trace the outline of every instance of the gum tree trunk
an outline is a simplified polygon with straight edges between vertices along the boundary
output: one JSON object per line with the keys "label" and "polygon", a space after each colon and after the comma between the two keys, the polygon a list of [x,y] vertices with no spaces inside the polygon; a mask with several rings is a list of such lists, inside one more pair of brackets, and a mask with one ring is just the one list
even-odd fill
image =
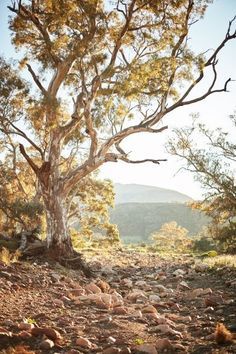
{"label": "gum tree trunk", "polygon": [[53,192],[48,194],[44,198],[45,207],[46,211],[47,231],[47,236],[46,240],[48,249],[52,256],[59,257],[68,257],[73,254],[73,249],[67,223],[67,216],[66,218],[67,210],[63,198],[59,192],[55,191],[51,191]]}

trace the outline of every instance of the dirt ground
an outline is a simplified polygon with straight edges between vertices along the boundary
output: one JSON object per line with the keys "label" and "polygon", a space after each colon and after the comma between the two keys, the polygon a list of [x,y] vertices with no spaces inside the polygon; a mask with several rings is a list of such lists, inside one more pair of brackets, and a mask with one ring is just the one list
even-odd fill
{"label": "dirt ground", "polygon": [[[224,268],[218,269],[210,269],[201,261],[189,256],[165,259],[153,254],[140,253],[133,251],[116,250],[105,254],[96,252],[86,254],[86,258],[94,272],[94,278],[87,278],[78,270],[69,270],[57,264],[51,265],[43,260],[13,263],[8,266],[0,262],[0,353],[63,353],[67,354],[86,353],[122,354],[131,353],[144,353],[148,354],[163,353],[236,353],[236,273],[235,269]],[[231,332],[223,336],[223,340],[216,337],[215,332],[218,323],[223,323]]]}

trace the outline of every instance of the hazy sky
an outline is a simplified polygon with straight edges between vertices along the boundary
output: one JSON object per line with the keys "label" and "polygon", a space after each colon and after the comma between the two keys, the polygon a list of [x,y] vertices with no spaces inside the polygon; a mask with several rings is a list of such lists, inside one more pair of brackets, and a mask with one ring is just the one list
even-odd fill
{"label": "hazy sky", "polygon": [[[183,163],[175,158],[167,155],[164,149],[164,145],[173,128],[178,126],[180,127],[186,125],[190,121],[189,114],[192,112],[199,112],[202,120],[213,129],[217,127],[225,127],[227,130],[227,115],[232,114],[236,107],[236,81],[231,83],[229,87],[230,92],[213,95],[205,100],[189,107],[180,108],[163,121],[163,124],[168,124],[169,130],[164,132],[160,135],[145,134],[132,136],[125,140],[124,146],[126,151],[132,151],[132,158],[142,159],[143,158],[166,158],[169,160],[158,165],[147,163],[140,165],[136,165],[126,164],[122,162],[116,163],[108,163],[101,168],[100,177],[109,178],[115,182],[151,185],[177,190],[187,194],[194,198],[200,198],[202,192],[199,184],[193,181],[193,177],[188,173],[181,172],[177,173]],[[223,39],[226,32],[229,20],[233,18],[236,14],[236,0],[216,0],[208,8],[204,19],[195,24],[190,35],[191,39],[191,47],[198,53],[217,47],[217,45]],[[230,77],[236,80],[236,39],[225,47],[219,57],[218,70],[219,74],[218,78],[219,86]],[[7,23],[8,12],[5,6],[11,2],[8,0],[0,0],[0,53],[7,57],[17,57],[10,43],[10,38]]]}

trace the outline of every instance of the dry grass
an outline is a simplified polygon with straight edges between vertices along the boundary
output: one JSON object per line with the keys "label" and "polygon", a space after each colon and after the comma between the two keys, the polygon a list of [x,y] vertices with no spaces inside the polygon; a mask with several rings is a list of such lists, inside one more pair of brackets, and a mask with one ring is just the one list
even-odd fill
{"label": "dry grass", "polygon": [[12,263],[17,262],[20,256],[20,251],[16,251],[13,253],[10,252],[7,248],[3,247],[2,248],[0,252],[0,261],[5,264],[8,265]]}
{"label": "dry grass", "polygon": [[229,267],[236,268],[236,255],[218,255],[220,256],[212,257],[211,259],[211,257],[204,259],[204,263],[206,263],[211,267],[221,267],[225,266]]}

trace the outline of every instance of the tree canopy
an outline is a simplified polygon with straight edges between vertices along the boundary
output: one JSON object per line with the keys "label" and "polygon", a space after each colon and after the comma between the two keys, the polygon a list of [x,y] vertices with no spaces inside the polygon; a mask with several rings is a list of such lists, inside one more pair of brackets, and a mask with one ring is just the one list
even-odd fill
{"label": "tree canopy", "polygon": [[[90,0],[49,0],[37,1],[21,0],[8,7],[12,15],[10,22],[13,45],[23,53],[19,67],[23,72],[27,69],[33,82],[33,87],[18,78],[18,71],[1,60],[1,68],[6,74],[1,82],[2,98],[7,108],[1,115],[1,130],[3,134],[19,136],[20,151],[36,175],[47,215],[47,243],[49,248],[58,249],[61,254],[71,251],[71,243],[68,233],[66,202],[68,196],[80,181],[106,162],[115,162],[119,160],[129,163],[153,162],[159,164],[162,160],[158,156],[148,159],[133,161],[122,145],[123,140],[131,135],[144,132],[157,134],[168,128],[162,124],[164,116],[176,109],[200,101],[217,92],[226,92],[230,78],[221,87],[217,87],[217,62],[218,54],[227,43],[236,37],[236,32],[232,29],[233,21],[230,22],[225,36],[217,48],[208,55],[196,55],[190,50],[188,34],[191,27],[199,18],[203,16],[209,1],[201,0],[156,1],[152,0],[118,0],[114,1]],[[204,78],[206,72],[211,72],[212,77],[205,91],[198,96],[193,96],[193,90]],[[8,93],[4,92],[5,86]]]}
{"label": "tree canopy", "polygon": [[[227,132],[219,128],[213,131],[209,129],[203,124],[194,119],[192,126],[175,130],[174,135],[167,145],[167,148],[170,153],[181,158],[185,163],[185,168],[195,174],[196,180],[200,182],[205,191],[205,197],[203,201],[191,203],[193,207],[204,212],[212,218],[212,223],[209,230],[213,236],[220,242],[222,249],[235,252],[236,219],[236,197],[235,174],[236,150],[236,146],[233,139],[235,133],[236,121],[235,113],[230,116],[231,124],[231,129]],[[202,147],[198,147],[200,138],[202,142]]]}

